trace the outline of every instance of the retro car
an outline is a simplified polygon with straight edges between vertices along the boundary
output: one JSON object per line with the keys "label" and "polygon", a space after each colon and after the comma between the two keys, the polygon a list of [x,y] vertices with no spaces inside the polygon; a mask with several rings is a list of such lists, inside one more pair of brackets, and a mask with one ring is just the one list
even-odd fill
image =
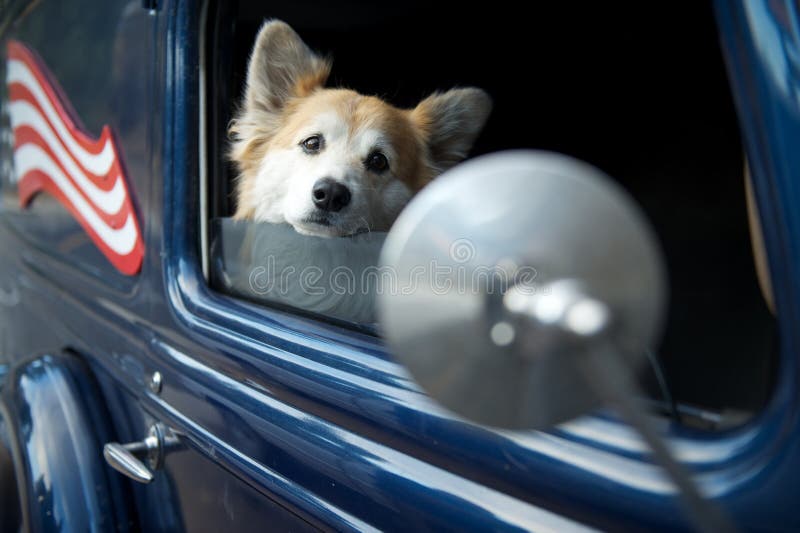
{"label": "retro car", "polygon": [[[790,0],[752,0],[660,6],[552,3],[517,6],[456,3],[274,2],[196,0],[2,1],[3,78],[0,157],[0,531],[584,530],[705,530],[790,531],[800,529],[800,186],[800,7]],[[306,241],[290,231],[231,221],[235,172],[227,158],[227,127],[242,89],[246,63],[258,26],[267,18],[285,19],[312,47],[334,58],[333,81],[408,107],[433,90],[472,84],[491,93],[495,109],[469,160],[430,185],[447,194],[420,193],[389,235]],[[549,285],[538,296],[582,304],[576,319],[558,322],[511,284],[498,299],[427,292],[378,297],[376,318],[322,300],[302,302],[279,293],[254,270],[263,256],[308,245],[313,253],[405,268],[428,253],[456,267],[489,249],[497,264],[514,249],[537,250],[537,275],[563,277],[566,270],[578,284]],[[609,316],[621,325],[609,347],[584,338]],[[476,326],[468,318],[492,316],[486,309],[516,317]],[[459,200],[482,209],[436,211]],[[648,344],[625,345],[646,329]],[[512,347],[528,359],[504,358]],[[506,172],[508,157],[523,161]],[[585,286],[602,296],[584,299]]]}

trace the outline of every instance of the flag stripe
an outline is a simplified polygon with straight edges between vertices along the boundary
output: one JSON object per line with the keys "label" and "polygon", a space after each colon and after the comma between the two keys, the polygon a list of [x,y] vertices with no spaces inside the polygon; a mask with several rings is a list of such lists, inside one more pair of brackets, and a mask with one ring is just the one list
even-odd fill
{"label": "flag stripe", "polygon": [[43,111],[70,151],[87,170],[98,176],[103,176],[107,174],[115,158],[112,146],[108,139],[102,139],[96,143],[90,143],[74,134],[74,125],[71,129],[64,123],[63,116],[56,112],[53,99],[49,98],[40,84],[27,65],[14,59],[8,63],[7,84],[20,83],[32,93],[35,102]]}
{"label": "flag stripe", "polygon": [[[113,187],[109,190],[104,190],[96,186],[86,175],[65,150],[45,121],[35,108],[25,101],[14,101],[8,106],[15,137],[15,148],[26,142],[34,142],[49,151],[54,156],[60,167],[69,177],[80,191],[103,212],[110,215],[117,213],[122,209],[126,196],[124,186],[119,176],[113,181],[109,180]],[[24,127],[34,131],[36,135],[22,136],[18,131]]]}
{"label": "flag stripe", "polygon": [[133,223],[133,218],[129,213],[122,228],[114,229],[107,224],[99,216],[95,209],[75,188],[59,167],[42,148],[34,144],[25,144],[14,152],[14,162],[16,171],[24,176],[35,170],[47,176],[49,181],[62,192],[71,206],[75,208],[80,216],[89,226],[115,254],[126,255],[133,251],[137,238],[137,232]]}
{"label": "flag stripe", "polygon": [[140,270],[143,258],[144,246],[118,148],[109,127],[105,125],[98,139],[93,139],[81,129],[77,117],[70,114],[70,103],[37,55],[19,42],[9,41],[7,45],[7,80],[9,99],[8,108],[14,135],[14,164],[20,203],[24,208],[38,192],[45,191],[55,196],[76,219],[112,264],[123,273],[133,275]]}
{"label": "flag stripe", "polygon": [[105,190],[111,190],[116,183],[108,177],[113,175],[115,177],[119,175],[118,163],[114,161],[108,171],[105,175],[96,175],[89,169],[82,165],[80,161],[70,150],[68,145],[61,138],[52,123],[31,92],[27,87],[19,83],[13,82],[8,85],[9,104],[9,112],[13,128],[16,117],[14,115],[12,105],[17,103],[24,102],[35,110],[59,142],[64,149],[80,168],[83,173],[88,177],[97,188]]}

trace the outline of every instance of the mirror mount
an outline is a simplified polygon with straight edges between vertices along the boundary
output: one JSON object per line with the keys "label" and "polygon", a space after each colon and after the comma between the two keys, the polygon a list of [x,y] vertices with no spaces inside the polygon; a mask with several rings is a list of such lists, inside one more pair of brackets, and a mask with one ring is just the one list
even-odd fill
{"label": "mirror mount", "polygon": [[554,328],[570,336],[581,339],[591,338],[604,333],[608,330],[611,320],[611,311],[605,303],[588,295],[578,280],[559,280],[550,283],[535,291],[527,290],[519,285],[514,285],[504,294],[503,301],[504,307],[508,312],[531,322],[529,328]]}

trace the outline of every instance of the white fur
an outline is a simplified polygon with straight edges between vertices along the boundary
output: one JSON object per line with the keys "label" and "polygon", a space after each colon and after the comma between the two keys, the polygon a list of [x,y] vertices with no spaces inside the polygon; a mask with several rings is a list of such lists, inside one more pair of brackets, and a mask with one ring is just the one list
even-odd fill
{"label": "white fur", "polygon": [[[391,169],[396,153],[385,135],[380,130],[368,129],[352,132],[346,121],[333,110],[320,115],[299,133],[292,148],[279,150],[270,150],[261,163],[254,191],[258,198],[255,211],[255,220],[276,223],[288,222],[300,233],[324,236],[348,235],[364,231],[386,231],[412,196],[411,190],[393,175]],[[351,202],[340,211],[330,214],[331,225],[327,226],[311,223],[307,220],[316,210],[312,200],[312,187],[321,178],[331,178],[343,184],[351,191]],[[374,150],[380,150],[389,160],[389,169],[379,174],[365,169],[364,162]],[[307,154],[300,144],[311,135],[322,135],[324,148],[318,154]]]}

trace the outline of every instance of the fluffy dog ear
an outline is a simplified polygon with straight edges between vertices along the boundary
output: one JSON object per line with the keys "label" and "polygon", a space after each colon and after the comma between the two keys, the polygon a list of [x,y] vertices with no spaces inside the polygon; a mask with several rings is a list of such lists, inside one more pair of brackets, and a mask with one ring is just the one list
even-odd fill
{"label": "fluffy dog ear", "polygon": [[427,143],[436,170],[440,172],[446,170],[464,159],[481,131],[492,109],[491,99],[485,91],[475,88],[462,88],[434,94],[422,101],[411,113],[412,119],[419,129]]}
{"label": "fluffy dog ear", "polygon": [[275,113],[281,110],[289,98],[306,96],[324,84],[330,72],[331,65],[329,61],[316,55],[302,40],[292,28],[282,21],[272,20],[264,23],[260,29],[249,61],[245,97],[245,106],[247,110]]}
{"label": "fluffy dog ear", "polygon": [[314,54],[293,30],[285,23],[274,20],[265,22],[260,29],[249,61],[244,101],[229,126],[229,134],[231,141],[229,156],[237,165],[240,183],[237,188],[238,199],[236,217],[242,219],[252,217],[255,207],[252,203],[255,197],[250,190],[269,141],[281,125],[281,114],[288,100],[294,97],[303,97],[323,86],[330,72],[330,62]]}

